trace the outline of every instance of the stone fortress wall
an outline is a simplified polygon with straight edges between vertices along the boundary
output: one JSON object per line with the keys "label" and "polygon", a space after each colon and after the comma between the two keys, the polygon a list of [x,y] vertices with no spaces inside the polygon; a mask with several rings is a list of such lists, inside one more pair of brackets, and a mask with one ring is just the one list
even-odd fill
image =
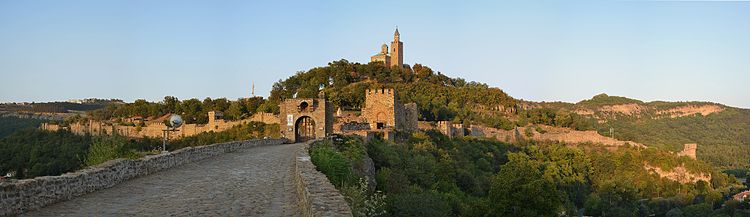
{"label": "stone fortress wall", "polygon": [[[146,137],[155,138],[162,138],[166,125],[162,122],[170,117],[166,115],[156,119],[142,122],[146,125],[141,127],[135,126],[125,126],[99,121],[90,120],[84,123],[78,122],[70,124],[67,128],[56,124],[43,123],[40,128],[44,130],[55,131],[62,129],[67,129],[76,134],[110,135],[114,132],[127,137],[136,138],[142,138]],[[176,132],[170,132],[170,140],[182,138],[209,131],[220,132],[231,128],[235,126],[251,122],[262,122],[268,124],[279,124],[279,118],[271,113],[257,113],[247,119],[233,121],[223,120],[221,112],[208,112],[209,119],[207,124],[184,124],[177,128]],[[141,121],[130,118],[125,121],[136,125]]]}
{"label": "stone fortress wall", "polygon": [[117,159],[89,168],[56,176],[49,176],[37,177],[33,179],[15,180],[0,182],[0,216],[10,216],[37,209],[55,203],[67,200],[92,192],[110,187],[131,179],[151,174],[185,164],[198,161],[222,154],[235,151],[239,149],[259,146],[283,144],[286,140],[282,139],[263,139],[255,140],[240,141],[185,148],[172,152],[155,155],[150,155],[136,160],[122,159]]}
{"label": "stone fortress wall", "polygon": [[697,159],[697,157],[696,153],[698,144],[694,143],[690,143],[688,144],[684,144],[683,149],[681,152],[677,153],[678,156],[686,156],[692,159]]}
{"label": "stone fortress wall", "polygon": [[[522,139],[527,139],[543,141],[547,140],[578,144],[588,142],[602,145],[606,147],[616,148],[622,146],[629,146],[645,148],[643,144],[631,141],[623,141],[604,136],[593,130],[585,131],[580,131],[564,128],[541,125],[538,126],[545,131],[544,133],[537,132],[534,126],[518,127],[514,129],[508,130],[494,128],[477,125],[473,125],[466,126],[462,124],[455,124],[450,121],[439,121],[436,127],[429,123],[423,122],[419,124],[421,130],[436,130],[447,136],[452,137],[470,136],[484,138],[494,138],[499,141],[508,142],[515,142]],[[532,135],[530,137],[526,135],[527,129],[531,129]]]}

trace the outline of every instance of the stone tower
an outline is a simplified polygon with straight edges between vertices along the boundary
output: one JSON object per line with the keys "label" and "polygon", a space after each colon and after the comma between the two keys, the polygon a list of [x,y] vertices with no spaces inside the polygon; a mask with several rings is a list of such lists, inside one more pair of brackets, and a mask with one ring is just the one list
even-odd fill
{"label": "stone tower", "polygon": [[401,104],[397,97],[397,92],[393,89],[369,89],[366,91],[365,106],[362,110],[361,115],[370,126],[370,130],[392,129],[409,132],[418,129],[418,110],[415,103]]}
{"label": "stone tower", "polygon": [[389,66],[391,67],[395,66],[402,67],[403,65],[403,44],[400,40],[400,35],[397,27],[394,34],[394,39],[391,43],[391,49],[390,56],[391,60]]}

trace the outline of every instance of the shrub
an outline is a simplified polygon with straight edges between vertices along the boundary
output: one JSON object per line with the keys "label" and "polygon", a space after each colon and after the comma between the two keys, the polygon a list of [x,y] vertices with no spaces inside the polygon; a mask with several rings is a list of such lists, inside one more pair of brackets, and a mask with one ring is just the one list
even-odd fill
{"label": "shrub", "polygon": [[92,166],[100,164],[109,160],[116,159],[118,156],[118,151],[121,147],[125,146],[126,141],[122,138],[117,136],[113,136],[111,137],[99,137],[95,138],[87,153],[85,162],[86,166]]}
{"label": "shrub", "polygon": [[386,196],[382,192],[378,191],[368,195],[368,182],[361,178],[360,177],[358,185],[344,186],[341,192],[352,209],[353,215],[358,217],[361,216],[380,216],[386,214]]}
{"label": "shrub", "polygon": [[310,150],[311,161],[316,165],[316,168],[327,176],[331,183],[339,187],[348,185],[354,181],[353,173],[349,162],[345,156],[338,152],[331,146],[325,143],[315,143]]}

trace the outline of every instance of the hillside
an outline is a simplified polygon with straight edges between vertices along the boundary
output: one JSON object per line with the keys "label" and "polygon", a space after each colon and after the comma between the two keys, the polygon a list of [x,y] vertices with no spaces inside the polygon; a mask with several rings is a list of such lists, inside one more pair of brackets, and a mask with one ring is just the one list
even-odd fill
{"label": "hillside", "polygon": [[682,149],[683,144],[690,143],[699,143],[697,152],[698,158],[721,168],[746,168],[750,163],[746,159],[750,156],[750,152],[747,148],[750,143],[750,110],[730,107],[716,103],[706,102],[665,102],[661,101],[647,102],[621,97],[601,94],[574,104],[568,103],[540,103],[539,106],[565,111],[569,111],[580,115],[588,119],[596,120],[594,125],[597,131],[602,135],[610,136],[610,128],[617,139],[634,141],[650,146],[664,148],[675,152]]}
{"label": "hillside", "polygon": [[99,99],[94,98],[77,101],[79,102],[49,102],[31,103],[9,104],[0,104],[0,111],[7,112],[20,112],[43,113],[65,113],[77,111],[89,111],[103,108],[108,105],[112,105],[123,104],[123,101],[118,99]]}
{"label": "hillside", "polygon": [[476,82],[468,82],[460,78],[451,78],[417,63],[413,67],[393,70],[376,63],[362,64],[341,60],[332,62],[324,67],[319,67],[298,73],[274,84],[269,101],[274,102],[293,97],[317,97],[322,90],[335,106],[345,109],[356,110],[363,106],[365,90],[369,88],[388,87],[397,89],[400,100],[406,103],[413,102],[417,103],[422,121],[450,120],[467,124],[478,124],[507,130],[530,125],[545,125],[582,130],[597,130],[601,135],[610,136],[610,127],[614,132],[614,138],[624,141],[633,141],[653,147],[658,147],[677,152],[686,143],[699,143],[698,158],[724,169],[748,167],[750,163],[744,159],[750,158],[750,150],[746,148],[750,142],[750,110],[729,107],[721,104],[706,102],[644,102],[639,100],[601,94],[577,103],[547,102],[530,102],[513,98],[500,89]]}
{"label": "hillside", "polygon": [[314,98],[323,92],[336,108],[358,112],[364,104],[366,90],[370,88],[395,88],[402,103],[414,102],[418,105],[420,121],[436,121],[449,120],[467,126],[473,124],[510,131],[519,127],[543,129],[547,126],[582,131],[595,131],[602,136],[589,141],[600,141],[611,136],[620,141],[631,141],[651,147],[661,148],[676,152],[682,149],[684,143],[698,143],[697,158],[723,169],[747,168],[750,162],[742,159],[750,158],[750,150],[746,148],[750,142],[750,110],[735,108],[708,102],[644,102],[639,100],[601,94],[577,103],[553,102],[533,102],[512,98],[501,89],[477,82],[468,82],[460,78],[451,78],[424,65],[416,64],[412,67],[390,69],[378,63],[361,64],[339,59],[325,66],[299,72],[274,84],[268,99],[257,97],[233,101],[223,98],[215,99],[207,98],[203,100],[191,99],[181,101],[173,97],[165,97],[163,102],[154,103],[141,100],[126,104],[111,104],[101,109],[89,113],[89,117],[99,120],[117,120],[134,116],[149,117],[159,117],[169,113],[182,114],[187,123],[206,124],[208,111],[222,111],[229,121],[251,116],[258,112],[279,113],[278,103],[286,98]]}
{"label": "hillside", "polygon": [[[635,148],[626,148],[609,151],[575,148],[555,143],[529,141],[512,144],[474,138],[449,138],[435,131],[413,133],[406,141],[394,143],[377,139],[365,142],[355,137],[344,137],[338,142],[325,141],[314,143],[310,151],[311,160],[345,196],[356,216],[369,216],[365,213],[381,213],[385,216],[489,216],[537,216],[673,216],[666,214],[674,209],[683,210],[691,216],[706,216],[733,212],[732,199],[723,199],[737,191],[732,190],[738,183],[704,163],[655,149],[639,150]],[[560,215],[561,211],[569,215]]]}

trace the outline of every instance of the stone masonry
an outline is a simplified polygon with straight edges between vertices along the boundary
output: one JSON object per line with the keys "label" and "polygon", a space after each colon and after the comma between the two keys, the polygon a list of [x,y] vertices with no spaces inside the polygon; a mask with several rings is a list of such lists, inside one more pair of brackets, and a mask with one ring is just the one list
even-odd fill
{"label": "stone masonry", "polygon": [[333,106],[322,97],[320,98],[305,98],[287,99],[280,103],[279,126],[281,138],[288,138],[289,140],[296,141],[296,133],[298,129],[299,122],[304,118],[308,117],[311,118],[314,126],[314,138],[323,138],[333,132]]}
{"label": "stone masonry", "polygon": [[418,113],[416,104],[412,103],[406,104],[401,104],[396,97],[396,91],[393,89],[369,89],[366,93],[365,106],[362,110],[362,116],[370,125],[370,129],[374,130],[391,129],[410,132],[416,130],[417,130],[418,120]]}

